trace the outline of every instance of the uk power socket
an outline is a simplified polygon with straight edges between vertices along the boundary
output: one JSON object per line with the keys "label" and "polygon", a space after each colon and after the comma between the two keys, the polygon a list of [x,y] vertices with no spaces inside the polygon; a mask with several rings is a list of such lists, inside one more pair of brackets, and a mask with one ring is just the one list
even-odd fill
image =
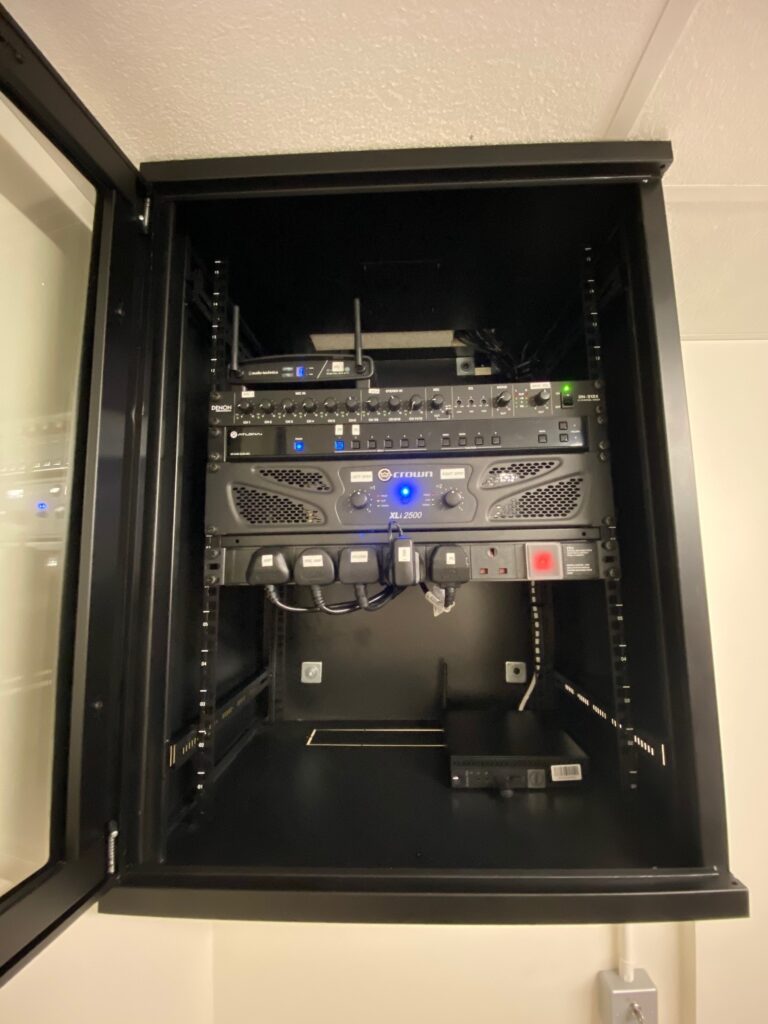
{"label": "uk power socket", "polygon": [[645,970],[635,968],[632,982],[624,981],[619,973],[614,970],[603,971],[598,974],[598,994],[599,1016],[601,1024],[658,1024],[657,989]]}
{"label": "uk power socket", "polygon": [[485,580],[498,579],[520,579],[521,571],[518,560],[520,545],[509,543],[499,543],[490,545],[472,544],[471,549],[471,569],[472,579],[481,579]]}

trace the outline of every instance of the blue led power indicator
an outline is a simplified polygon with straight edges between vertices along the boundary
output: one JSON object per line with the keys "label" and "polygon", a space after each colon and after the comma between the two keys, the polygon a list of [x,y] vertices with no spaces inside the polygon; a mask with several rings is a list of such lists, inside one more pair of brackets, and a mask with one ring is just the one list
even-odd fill
{"label": "blue led power indicator", "polygon": [[305,447],[305,442],[300,439],[295,439],[293,443],[293,447],[294,451],[298,452],[302,452]]}
{"label": "blue led power indicator", "polygon": [[338,438],[334,442],[334,449],[337,451],[343,451],[345,448],[345,443],[344,439]]}
{"label": "blue led power indicator", "polygon": [[296,377],[301,378],[305,377],[306,368],[302,365],[296,367]]}
{"label": "blue led power indicator", "polygon": [[403,481],[398,483],[396,490],[397,497],[401,504],[407,504],[413,500],[416,494],[416,485],[411,481]]}
{"label": "blue led power indicator", "polygon": [[47,512],[49,507],[46,501],[38,501],[36,504],[36,508],[38,512]]}

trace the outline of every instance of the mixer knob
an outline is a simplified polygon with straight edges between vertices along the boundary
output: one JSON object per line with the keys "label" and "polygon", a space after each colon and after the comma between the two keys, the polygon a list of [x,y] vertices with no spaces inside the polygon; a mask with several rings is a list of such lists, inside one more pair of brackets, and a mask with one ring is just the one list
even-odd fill
{"label": "mixer knob", "polygon": [[358,400],[355,396],[351,395],[346,398],[345,403],[347,409],[351,412],[357,410],[358,406]]}
{"label": "mixer knob", "polygon": [[497,407],[504,408],[510,404],[512,400],[512,396],[510,392],[506,390],[504,390],[497,395],[495,399],[495,403]]}
{"label": "mixer knob", "polygon": [[313,400],[308,400],[303,403],[303,409],[306,413],[310,414],[315,412],[317,408],[317,403]]}
{"label": "mixer knob", "polygon": [[353,508],[361,510],[367,507],[369,502],[369,496],[365,491],[356,490],[351,493],[350,498],[350,502]]}
{"label": "mixer knob", "polygon": [[332,413],[336,411],[338,402],[334,398],[329,398],[324,401],[324,408],[328,413]]}
{"label": "mixer knob", "polygon": [[551,390],[548,388],[544,388],[535,394],[533,399],[535,404],[541,406],[548,404],[551,397]]}
{"label": "mixer knob", "polygon": [[400,409],[401,405],[401,399],[395,395],[390,395],[388,399],[388,408],[392,411],[396,411]]}
{"label": "mixer knob", "polygon": [[242,413],[247,414],[253,411],[253,403],[249,401],[243,401],[238,403],[237,407],[238,411]]}
{"label": "mixer knob", "polygon": [[295,402],[291,400],[285,400],[282,404],[282,408],[285,414],[291,414],[295,412],[296,406]]}
{"label": "mixer knob", "polygon": [[454,508],[460,505],[463,499],[463,495],[460,491],[453,489],[446,491],[443,495],[443,501],[446,506],[450,508]]}
{"label": "mixer knob", "polygon": [[433,410],[438,410],[442,408],[445,404],[445,400],[443,395],[439,393],[432,395],[430,401],[430,405]]}
{"label": "mixer knob", "polygon": [[375,397],[368,397],[365,404],[367,409],[371,412],[376,412],[379,408],[379,399]]}
{"label": "mixer knob", "polygon": [[423,399],[419,395],[415,394],[411,396],[409,402],[409,406],[412,411],[416,411],[422,408],[423,403]]}
{"label": "mixer knob", "polygon": [[262,401],[259,406],[259,411],[264,414],[271,414],[274,410],[274,403],[270,401]]}

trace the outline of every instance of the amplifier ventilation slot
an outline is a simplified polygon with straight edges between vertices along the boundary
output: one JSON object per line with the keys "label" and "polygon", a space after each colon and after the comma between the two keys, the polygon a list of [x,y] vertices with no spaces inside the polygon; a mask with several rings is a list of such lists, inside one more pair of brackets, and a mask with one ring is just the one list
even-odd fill
{"label": "amplifier ventilation slot", "polygon": [[251,525],[267,525],[320,524],[324,523],[324,516],[319,510],[290,498],[243,485],[234,485],[232,489],[235,505],[239,514]]}
{"label": "amplifier ventilation slot", "polygon": [[489,469],[481,484],[484,489],[500,487],[520,480],[542,475],[552,471],[561,465],[561,459],[539,459],[535,460],[522,460],[496,464]]}
{"label": "amplifier ventilation slot", "polygon": [[299,468],[263,468],[258,471],[261,477],[292,488],[312,491],[318,493],[329,493],[332,489],[331,484],[325,474],[318,470],[310,470]]}
{"label": "amplifier ventilation slot", "polygon": [[509,498],[493,507],[490,518],[494,520],[560,520],[568,518],[577,512],[582,499],[583,477],[571,477],[564,480],[532,489]]}

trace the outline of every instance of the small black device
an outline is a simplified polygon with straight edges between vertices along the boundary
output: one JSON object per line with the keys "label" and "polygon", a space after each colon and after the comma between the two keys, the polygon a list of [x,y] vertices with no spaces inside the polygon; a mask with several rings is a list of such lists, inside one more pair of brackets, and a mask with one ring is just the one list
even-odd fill
{"label": "small black device", "polygon": [[538,790],[550,788],[568,788],[586,779],[589,760],[587,755],[568,734],[535,711],[510,711],[503,713],[494,708],[455,708],[446,711],[444,721],[445,741],[449,753],[451,787],[458,789],[495,789],[506,795],[518,789]]}

